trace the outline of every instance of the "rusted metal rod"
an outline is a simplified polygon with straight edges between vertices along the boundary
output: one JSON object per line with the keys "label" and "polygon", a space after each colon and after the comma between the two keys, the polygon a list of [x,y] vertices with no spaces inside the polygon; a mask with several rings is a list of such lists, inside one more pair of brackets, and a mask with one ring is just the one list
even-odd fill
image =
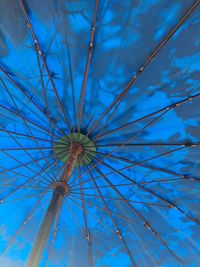
{"label": "rusted metal rod", "polygon": [[64,169],[60,181],[56,183],[53,187],[54,191],[48,208],[44,217],[41,225],[37,235],[31,252],[26,266],[29,267],[38,267],[43,251],[47,241],[49,235],[57,213],[62,204],[63,199],[65,195],[67,192],[67,183],[70,178],[75,165],[76,161],[78,157],[83,151],[82,145],[78,143],[72,143],[70,147],[70,150],[68,155],[67,156],[67,161]]}
{"label": "rusted metal rod", "polygon": [[61,178],[61,181],[63,181],[67,183],[71,176],[71,174],[75,165],[77,159],[80,154],[82,154],[83,150],[83,146],[79,143],[72,143],[70,148],[70,152],[68,156],[66,164]]}

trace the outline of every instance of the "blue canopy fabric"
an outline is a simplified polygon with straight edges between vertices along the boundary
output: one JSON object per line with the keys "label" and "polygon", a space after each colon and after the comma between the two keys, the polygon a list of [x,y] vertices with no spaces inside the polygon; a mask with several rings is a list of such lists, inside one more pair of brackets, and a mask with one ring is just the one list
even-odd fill
{"label": "blue canopy fabric", "polygon": [[54,223],[39,266],[102,267],[150,267],[154,266],[171,267],[185,266],[190,267],[200,266],[200,131],[200,1],[136,0],[119,1],[115,0],[64,0],[28,0],[24,1],[8,0],[0,0],[0,53],[1,57],[0,94],[0,267],[25,266],[32,247],[52,194],[52,184],[59,179],[63,169],[63,162],[56,156],[55,145],[60,138],[73,132],[80,132],[87,136],[95,143],[96,153],[88,165],[81,165],[75,168],[69,182],[70,192],[65,198]]}

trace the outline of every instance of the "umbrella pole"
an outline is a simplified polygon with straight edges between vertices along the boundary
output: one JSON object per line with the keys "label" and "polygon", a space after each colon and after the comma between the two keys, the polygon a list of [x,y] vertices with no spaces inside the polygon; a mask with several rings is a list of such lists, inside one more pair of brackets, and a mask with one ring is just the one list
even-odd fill
{"label": "umbrella pole", "polygon": [[67,160],[62,176],[59,181],[54,184],[53,187],[54,191],[48,208],[44,217],[38,233],[37,235],[27,263],[27,267],[38,267],[40,260],[49,235],[51,229],[57,213],[62,204],[63,199],[65,195],[69,192],[69,187],[67,184],[68,180],[69,180],[75,164],[78,157],[83,151],[83,146],[79,143],[72,143],[70,147],[70,150],[67,156]]}

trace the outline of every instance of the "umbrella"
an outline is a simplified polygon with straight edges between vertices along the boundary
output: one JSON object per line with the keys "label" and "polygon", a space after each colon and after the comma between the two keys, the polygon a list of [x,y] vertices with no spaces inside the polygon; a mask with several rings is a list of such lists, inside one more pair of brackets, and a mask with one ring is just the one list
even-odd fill
{"label": "umbrella", "polygon": [[199,176],[200,172],[199,142],[200,96],[199,84],[200,58],[199,48],[200,24],[200,0],[176,1],[160,0],[145,1],[134,0],[118,1],[42,0],[1,0],[0,5],[1,68],[0,85],[0,209],[1,228],[0,245],[0,266],[6,267],[15,266],[36,266],[105,267],[156,266],[171,267],[180,266],[195,267],[200,266],[200,210],[199,206],[200,194]]}

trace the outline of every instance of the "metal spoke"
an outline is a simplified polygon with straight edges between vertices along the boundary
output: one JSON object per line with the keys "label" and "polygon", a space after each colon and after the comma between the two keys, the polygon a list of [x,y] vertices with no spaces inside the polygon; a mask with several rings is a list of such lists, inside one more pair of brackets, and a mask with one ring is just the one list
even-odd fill
{"label": "metal spoke", "polygon": [[[125,247],[125,249],[127,252],[132,262],[133,265],[134,263],[134,261],[128,247],[127,246],[120,231],[115,222],[114,223],[116,230],[116,232],[118,236],[122,242],[124,247]],[[99,184],[98,186],[94,178],[93,177],[93,175],[92,177],[93,179],[93,182],[95,185],[96,190],[98,187],[99,195],[101,194],[103,200],[104,197],[103,197],[99,188],[100,188]],[[144,247],[142,242],[142,245],[141,242],[138,240],[138,241],[142,247]],[[137,238],[138,238],[136,233],[134,229],[134,233],[136,237]],[[112,187],[110,184],[109,187],[112,188],[114,186],[115,187],[114,183]],[[110,216],[112,216],[112,214],[111,214],[109,209],[108,208]],[[153,257],[151,255],[150,258],[154,261]],[[92,175],[92,174],[93,173],[89,172],[90,176]],[[104,205],[107,205],[105,201],[106,200],[102,201],[106,204]],[[113,217],[112,220],[114,221]],[[146,250],[145,247],[144,250]],[[149,256],[149,253],[148,254]]]}
{"label": "metal spoke", "polygon": [[117,236],[122,244],[123,248],[124,247],[127,254],[130,259],[130,260],[132,264],[132,266],[134,266],[136,267],[136,264],[128,247],[124,239],[123,235],[119,229],[119,228],[116,223],[107,204],[106,203],[103,196],[102,195],[101,190],[99,189],[97,184],[93,177],[91,172],[89,170],[89,174],[92,180],[93,180],[93,184],[94,184],[96,189],[98,192],[99,196],[105,207],[107,211],[108,215],[110,218],[115,229]]}
{"label": "metal spoke", "polygon": [[[5,148],[0,148],[0,151],[20,151],[24,150],[22,151],[27,150],[38,150],[38,152],[42,152],[39,150],[53,150],[53,147],[26,147],[20,148],[22,147],[13,148],[13,147],[11,148],[7,147]],[[44,160],[44,157],[43,158]]]}
{"label": "metal spoke", "polygon": [[132,136],[130,137],[126,140],[119,146],[114,149],[107,155],[101,159],[90,168],[84,172],[83,172],[81,176],[77,177],[78,178],[74,180],[74,181],[78,180],[80,177],[87,173],[98,165],[115,152],[131,141],[141,133],[147,128],[157,121],[169,111],[169,110],[170,109],[166,110],[157,117],[155,118],[143,127],[136,133]]}
{"label": "metal spoke", "polygon": [[[200,142],[192,143],[193,142],[189,142],[185,143],[141,143],[125,144],[124,147],[128,147],[143,146],[184,146],[182,145],[187,146],[194,146],[192,147],[196,146],[200,146]],[[121,143],[111,143],[109,144],[95,144],[95,147],[108,147],[119,146],[123,144]]]}
{"label": "metal spoke", "polygon": [[[11,155],[5,151],[2,151],[3,153],[12,159],[19,163],[24,167],[30,171],[36,174],[37,176],[38,174],[35,170],[31,168],[27,165],[20,161],[16,158]],[[53,182],[55,181],[51,178],[50,180],[49,180],[43,176],[39,174],[39,175],[42,179],[47,181],[48,183]]]}
{"label": "metal spoke", "polygon": [[198,0],[193,3],[193,4],[188,10],[178,23],[173,28],[164,38],[158,46],[154,51],[147,59],[144,63],[125,87],[113,101],[100,117],[93,125],[88,134],[94,130],[108,113],[117,103],[118,101],[118,107],[119,105],[125,97],[130,89],[136,81],[141,74],[157,55],[160,51],[166,44],[176,32],[180,27],[187,19],[190,15],[195,9],[199,5],[200,1]]}
{"label": "metal spoke", "polygon": [[[41,153],[46,163],[55,179],[56,179],[55,175],[48,163],[41,148],[40,147],[38,142],[37,139],[35,139],[31,129],[25,120],[22,118],[25,125],[27,129],[33,138],[37,146],[36,150],[38,148]],[[20,112],[19,108],[7,87],[3,80],[1,79],[2,82],[6,91],[13,103],[15,107],[18,111],[19,112]],[[25,150],[25,148],[21,146],[19,142],[17,142],[18,146],[19,144],[22,150],[23,149],[30,158],[41,168],[42,168],[38,161],[35,161],[29,152],[28,153],[26,148]],[[13,136],[9,133],[8,135],[12,137]],[[48,176],[50,179],[52,178],[48,175]],[[16,141],[15,137],[14,140]]]}
{"label": "metal spoke", "polygon": [[[129,199],[126,199],[126,201],[124,199],[120,198],[113,197],[109,196],[103,196],[103,195],[101,196],[105,199],[115,200],[123,202],[129,202],[131,203],[143,205],[148,206],[153,206],[165,208],[169,208],[169,206],[156,204],[157,203],[152,203],[141,201],[137,201]],[[101,198],[100,196],[91,194],[83,193],[82,195],[88,197]],[[70,191],[74,194],[76,195],[80,195],[82,194],[80,193],[76,193],[78,192]],[[112,186],[109,187],[112,188]],[[96,184],[96,181],[95,182]]]}
{"label": "metal spoke", "polygon": [[[24,177],[30,179],[30,176],[16,172],[17,171],[6,169],[8,168],[2,168],[6,170],[6,172],[8,172],[16,174],[17,176],[13,177],[12,178],[11,182],[14,180],[19,179],[16,177],[18,176],[19,177]],[[7,176],[6,180],[10,181],[10,180]],[[0,184],[0,186],[4,186],[4,184]],[[36,181],[41,182],[41,181],[34,179]],[[40,171],[43,172],[43,171],[44,170]],[[48,184],[46,183],[45,183],[43,184]],[[18,187],[17,185],[16,187]]]}
{"label": "metal spoke", "polygon": [[72,71],[71,58],[69,50],[67,38],[66,27],[64,27],[65,36],[64,34],[65,42],[65,48],[67,51],[68,62],[69,70],[70,81],[71,87],[72,101],[73,105],[74,121],[73,126],[72,133],[74,133],[76,128],[76,124],[78,113],[77,115],[76,109],[75,92],[73,78]]}
{"label": "metal spoke", "polygon": [[119,127],[102,134],[95,137],[95,141],[96,141],[103,138],[108,135],[115,133],[121,130],[129,127],[136,123],[146,119],[159,113],[165,111],[163,110],[173,109],[177,107],[182,105],[183,104],[187,103],[199,98],[200,97],[200,93],[193,95],[183,99],[184,100],[178,101],[170,105],[164,107],[151,113],[137,119],[127,123]]}
{"label": "metal spoke", "polygon": [[47,73],[51,84],[55,95],[61,111],[64,117],[64,118],[69,130],[71,131],[71,128],[69,120],[67,117],[61,101],[59,97],[58,93],[53,80],[50,72],[48,67],[44,56],[40,47],[40,45],[33,28],[32,24],[30,20],[23,0],[20,0],[20,4],[26,20],[27,22],[27,26],[30,31],[32,37],[35,45],[37,48],[39,54],[41,58]]}
{"label": "metal spoke", "polygon": [[[6,172],[10,172],[18,174],[19,173],[17,173],[14,171],[12,170],[15,170],[19,168],[21,168],[27,165],[29,165],[33,163],[33,161],[28,161],[30,162],[19,164],[21,165],[18,165],[9,169],[8,169],[4,167],[0,167],[2,169],[4,169],[4,171],[0,172],[0,176],[2,174],[8,173]],[[42,158],[37,159],[40,160],[42,160]],[[22,175],[23,177],[23,174]]]}
{"label": "metal spoke", "polygon": [[40,79],[42,90],[44,96],[44,100],[47,113],[47,115],[46,115],[48,120],[51,132],[52,139],[54,140],[53,137],[53,125],[55,126],[62,135],[66,135],[65,134],[64,130],[63,130],[59,127],[57,125],[51,117],[50,114],[49,104],[48,103],[46,90],[48,89],[45,88],[44,81],[42,71],[42,66],[41,66],[39,57],[37,47],[35,46],[36,57],[37,59],[40,76]]}
{"label": "metal spoke", "polygon": [[49,185],[49,183],[47,184],[42,181],[40,181],[34,178],[36,177],[42,173],[47,170],[48,167],[44,168],[44,169],[40,171],[41,172],[37,174],[32,177],[28,177],[27,175],[28,178],[29,179],[22,184],[16,187],[15,190],[13,190],[2,199],[1,198],[0,203],[3,203],[5,200],[6,199],[15,193],[19,190],[23,188],[24,188],[24,186],[33,181],[36,181],[43,184],[48,185]]}
{"label": "metal spoke", "polygon": [[[192,221],[196,223],[198,225],[200,225],[200,220],[194,217],[187,213],[172,202],[164,197],[158,194],[151,189],[148,188],[139,183],[125,175],[119,171],[116,171],[116,173],[125,178],[125,179],[130,181],[133,182],[134,185],[138,186],[138,188],[142,189],[142,190],[147,192],[161,200],[169,205],[169,208],[174,208],[184,215]],[[102,163],[106,166],[113,170],[116,170],[113,167],[105,163]]]}
{"label": "metal spoke", "polygon": [[4,132],[9,133],[20,136],[32,139],[36,138],[34,139],[40,140],[46,142],[50,142],[51,144],[51,140],[45,139],[40,137],[32,136],[22,133],[12,131],[5,129],[0,129],[0,132]]}
{"label": "metal spoke", "polygon": [[[163,156],[165,156],[174,152],[181,150],[185,148],[185,146],[181,146],[181,147],[174,149],[158,155],[144,160],[139,162],[139,163],[132,164],[121,168],[107,173],[104,175],[103,176],[101,175],[95,178],[95,180],[103,177],[106,175],[107,175],[107,176],[111,174],[116,173],[119,171],[121,171],[132,168],[132,167],[137,166],[141,163],[144,163],[154,159],[159,158]],[[91,179],[85,181],[81,184],[83,184],[87,183],[91,181]],[[76,183],[75,185],[71,185],[72,188],[78,185]]]}
{"label": "metal spoke", "polygon": [[[61,128],[58,128],[50,117],[49,105],[48,104],[46,92],[44,84],[44,82],[42,74],[42,69],[40,63],[40,62],[39,58],[38,53],[36,48],[36,55],[38,63],[39,70],[40,72],[40,77],[43,93],[46,107],[48,115],[48,119],[50,128],[53,146],[54,148],[55,146],[54,138],[53,133],[52,121],[53,123],[63,135],[64,137],[65,133],[61,130],[59,129]],[[58,160],[56,155],[55,154],[55,150],[53,149],[54,156],[55,156],[56,164],[59,176],[60,178],[61,176],[58,165]]]}
{"label": "metal spoke", "polygon": [[[33,161],[28,161],[30,162],[23,163],[14,167],[8,169],[4,167],[0,167],[0,169],[4,169],[4,171],[0,172],[0,176],[2,174],[4,174],[8,172],[13,172],[14,174],[13,170],[17,170],[16,169],[24,167],[33,163]],[[36,159],[36,161],[44,160],[42,159],[44,158],[40,158]],[[51,159],[51,156],[48,158]],[[23,177],[23,174],[19,174],[22,175]]]}
{"label": "metal spoke", "polygon": [[[41,195],[45,195],[43,194],[45,193],[38,193],[36,194],[28,195],[23,197],[10,200],[4,201],[4,199],[2,203],[1,202],[0,200],[1,205],[3,203],[6,204],[22,200],[25,200],[29,198],[33,198]],[[47,194],[51,192],[46,192],[45,194]]]}
{"label": "metal spoke", "polygon": [[[168,245],[160,235],[150,224],[139,211],[134,208],[130,203],[126,202],[126,203],[133,212],[142,222],[145,228],[151,232],[153,236],[159,240],[166,248],[173,257],[183,266],[184,266],[183,260],[179,258]],[[124,196],[117,188],[113,187],[113,189],[122,199],[126,200],[126,198]],[[104,176],[104,180],[109,184],[112,186],[113,186],[112,182],[109,180],[108,180],[106,176]],[[94,169],[102,175],[103,174],[97,167]]]}
{"label": "metal spoke", "polygon": [[[114,184],[115,187],[126,186],[130,186],[134,184],[130,183],[124,183],[122,184]],[[70,190],[71,192],[75,192],[80,190],[81,189],[77,188],[72,187]],[[87,190],[91,190],[96,188],[91,186],[89,187],[85,187],[82,189]],[[109,185],[105,185],[107,186],[97,186],[100,188],[111,188],[111,186]]]}
{"label": "metal spoke", "polygon": [[174,178],[166,179],[162,179],[147,181],[141,181],[138,183],[146,185],[145,184],[159,183],[162,183],[178,181],[189,181],[187,180],[192,181],[196,181],[200,182],[200,179],[198,179],[198,180],[191,177],[185,177],[181,178]]}
{"label": "metal spoke", "polygon": [[68,210],[71,214],[74,219],[74,222],[75,220],[80,229],[84,237],[85,237],[85,233],[84,230],[76,216],[70,207],[70,205],[68,204],[66,199],[64,197],[64,202],[67,206]]}
{"label": "metal spoke", "polygon": [[[1,66],[0,69],[12,84],[27,98],[29,102],[30,102],[45,116],[48,120],[48,118],[44,110],[37,104],[31,99],[33,98],[29,96],[25,93],[26,91],[23,87],[12,78]],[[55,136],[58,138],[59,138],[59,136]],[[38,116],[37,114],[34,115]],[[1,107],[3,107],[2,104]],[[49,132],[48,133],[49,135]]]}
{"label": "metal spoke", "polygon": [[[129,222],[129,223],[133,223],[140,224],[139,222],[134,219],[129,218],[125,216],[118,214],[114,212],[111,212],[112,215],[116,216],[125,220]],[[85,203],[86,203],[91,206],[96,207],[96,208],[101,210],[105,212],[107,212],[107,210],[106,209],[95,204],[87,200],[87,202],[85,199]],[[80,199],[79,197],[74,195],[75,194],[70,193],[70,197],[72,197],[80,201],[81,201],[81,197]]]}
{"label": "metal spoke", "polygon": [[[17,145],[19,145],[22,151],[27,154],[29,158],[41,169],[42,169],[42,167],[39,163],[39,161],[35,160],[35,158],[21,145],[14,136],[11,136],[13,135],[9,133],[8,135],[12,138],[10,139],[13,139]],[[2,150],[0,151],[7,155],[11,155],[7,153],[6,150]],[[49,167],[49,165],[46,160],[46,159],[45,157],[45,161],[48,167]],[[48,173],[47,176],[48,176],[51,181],[52,179]],[[56,179],[55,175],[53,175],[55,179]],[[43,158],[44,160],[44,155]],[[26,167],[27,169],[27,166]],[[51,168],[50,169],[51,171]]]}
{"label": "metal spoke", "polygon": [[[43,127],[44,126],[39,125],[33,121],[27,118],[20,113],[18,113],[10,109],[5,106],[4,107],[1,103],[0,106],[2,109],[3,109],[16,116],[23,119],[28,122],[35,126],[41,130],[49,135],[51,135],[51,134],[48,130]],[[55,135],[56,138],[60,138],[60,137]]]}
{"label": "metal spoke", "polygon": [[95,0],[95,4],[94,11],[92,27],[91,31],[90,42],[88,51],[87,60],[85,68],[84,76],[82,84],[81,92],[79,101],[79,105],[78,109],[79,113],[79,118],[78,131],[80,134],[80,131],[82,119],[83,114],[85,97],[86,91],[86,86],[88,77],[88,73],[91,60],[92,55],[92,51],[94,43],[94,39],[96,26],[96,21],[98,8],[99,0]]}
{"label": "metal spoke", "polygon": [[[50,39],[48,43],[47,48],[45,51],[45,56],[44,56],[46,60],[47,55],[49,52],[49,50],[54,40],[58,30],[58,26],[56,26],[56,28],[54,32],[54,33]],[[22,77],[22,78],[25,82],[29,84],[30,88],[32,86],[30,82],[29,83],[29,79],[32,79],[39,78],[39,79],[36,86],[35,85],[35,89],[38,89],[38,85],[40,84],[40,79],[41,75],[37,75],[39,76],[32,77],[27,79],[26,77]],[[29,48],[35,51],[36,51],[35,47],[29,46],[31,47],[26,46]],[[56,127],[57,128],[59,129],[57,125],[54,122],[53,120],[53,122]],[[42,75],[42,77],[46,76],[48,77],[47,73],[46,75]],[[46,116],[46,112],[44,115]],[[44,68],[42,67],[41,67],[42,69]]]}
{"label": "metal spoke", "polygon": [[[98,223],[103,225],[104,227],[108,228],[113,232],[114,232],[113,229],[101,221],[93,214],[87,210],[85,208],[85,212],[95,219]],[[69,196],[67,197],[77,206],[82,210],[82,206],[75,201]],[[80,198],[79,201],[81,200]]]}
{"label": "metal spoke", "polygon": [[[21,185],[17,185],[5,184],[1,184],[0,182],[0,187],[8,187],[17,188],[21,187]],[[37,190],[41,189],[45,189],[45,187],[35,186],[23,186],[23,188],[26,188],[31,189],[29,188],[35,189],[39,189]]]}
{"label": "metal spoke", "polygon": [[[175,176],[179,176],[180,178],[198,180],[200,181],[200,179],[197,177],[193,176],[189,176],[189,177],[184,174],[178,173],[174,171],[150,165],[149,164],[147,165],[140,162],[127,159],[122,157],[116,156],[111,155],[110,158],[122,161],[128,163],[135,164],[135,166],[138,166],[149,169],[164,173],[169,174]],[[96,153],[96,154],[103,155],[108,155],[107,153],[97,152]],[[190,147],[194,148],[195,146],[182,145],[180,146],[186,147]]]}
{"label": "metal spoke", "polygon": [[4,184],[0,184],[0,187],[11,187],[16,189],[14,190],[7,195],[5,196],[3,200],[1,198],[0,202],[2,203],[3,201],[4,200],[13,194],[17,191],[23,188],[23,189],[26,188],[30,188],[28,189],[32,188],[36,189],[40,190],[38,189],[43,189],[47,187],[31,186],[24,186],[30,182],[35,181],[36,181],[45,185],[47,186],[50,184],[46,184],[38,180],[37,180],[33,178],[37,176],[36,175],[32,177],[29,177],[27,176],[29,179],[25,182],[23,184],[17,185]]}
{"label": "metal spoke", "polygon": [[28,101],[32,103],[40,112],[41,113],[46,117],[45,111],[43,111],[43,110],[42,107],[41,109],[39,105],[32,100],[33,99],[24,92],[28,91],[26,90],[17,82],[10,76],[12,75],[9,75],[9,72],[5,70],[0,66],[0,69],[1,71],[5,76],[15,87],[16,88],[28,99]]}
{"label": "metal spoke", "polygon": [[[84,219],[85,227],[85,236],[87,241],[88,249],[89,265],[91,267],[92,267],[93,264],[92,257],[91,240],[90,232],[89,230],[87,218],[85,210],[85,205],[84,192],[81,184],[80,186],[80,190],[82,206],[83,215]],[[79,176],[80,174],[80,168],[79,166],[78,170]],[[80,180],[81,181],[82,181],[81,177]]]}

